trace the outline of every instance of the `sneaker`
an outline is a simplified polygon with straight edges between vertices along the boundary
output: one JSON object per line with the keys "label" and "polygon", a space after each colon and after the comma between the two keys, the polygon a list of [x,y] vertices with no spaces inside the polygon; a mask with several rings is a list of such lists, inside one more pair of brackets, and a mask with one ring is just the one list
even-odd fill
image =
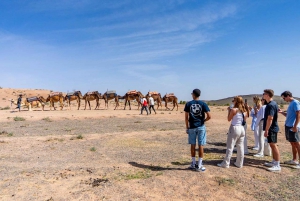
{"label": "sneaker", "polygon": [[293,166],[293,168],[298,169],[300,169],[300,164],[299,164],[295,166]]}
{"label": "sneaker", "polygon": [[217,164],[218,167],[227,168],[229,168],[229,166],[225,165],[222,161],[222,163]]}
{"label": "sneaker", "polygon": [[197,165],[196,164],[195,170],[198,172],[202,172],[206,170],[206,169],[202,164],[200,167]]}
{"label": "sneaker", "polygon": [[284,164],[293,165],[298,165],[299,163],[299,162],[292,160],[288,161],[285,161]]}
{"label": "sneaker", "polygon": [[275,166],[274,162],[267,162],[263,164],[268,167],[271,167]]}
{"label": "sneaker", "polygon": [[275,172],[280,172],[281,171],[281,167],[277,165],[274,165],[274,166],[267,169],[268,171]]}
{"label": "sneaker", "polygon": [[252,156],[256,157],[264,157],[264,155],[262,154],[256,154]]}
{"label": "sneaker", "polygon": [[242,168],[240,165],[239,167],[235,161],[234,165],[238,168]]}
{"label": "sneaker", "polygon": [[254,150],[258,151],[260,149],[257,147],[253,147],[252,150]]}
{"label": "sneaker", "polygon": [[187,168],[193,170],[196,168],[196,164],[191,163],[191,165]]}

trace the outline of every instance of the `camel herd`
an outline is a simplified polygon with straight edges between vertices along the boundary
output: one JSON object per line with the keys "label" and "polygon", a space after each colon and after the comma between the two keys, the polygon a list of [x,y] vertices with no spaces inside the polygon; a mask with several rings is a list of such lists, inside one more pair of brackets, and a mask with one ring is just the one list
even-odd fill
{"label": "camel herd", "polygon": [[[169,102],[173,103],[172,111],[176,105],[178,111],[178,99],[173,93],[164,95],[162,98],[161,94],[157,92],[148,92],[145,96],[139,91],[133,90],[128,92],[123,96],[117,95],[115,91],[106,91],[103,95],[97,91],[88,92],[83,95],[80,91],[76,91],[71,93],[64,94],[61,92],[52,92],[45,98],[42,96],[36,96],[25,98],[23,98],[21,105],[27,107],[31,112],[31,108],[36,107],[41,107],[44,112],[45,103],[49,102],[50,108],[56,110],[54,103],[59,102],[62,111],[64,106],[64,102],[66,102],[71,110],[71,102],[76,100],[78,105],[77,109],[80,110],[81,100],[85,100],[85,105],[84,110],[86,110],[87,103],[89,105],[89,109],[91,110],[90,101],[96,101],[96,105],[95,109],[99,108],[100,104],[100,99],[103,99],[105,103],[105,108],[108,109],[108,100],[114,100],[116,104],[114,111],[119,107],[119,100],[125,100],[125,104],[124,109],[125,110],[128,102],[128,104],[131,111],[131,106],[130,102],[135,100],[138,104],[138,110],[142,102],[140,100],[144,97],[149,101],[150,95],[157,104],[157,110],[160,106],[162,110],[162,103],[164,100],[166,109],[170,110],[167,105]],[[11,99],[11,104],[17,105],[16,100]]]}

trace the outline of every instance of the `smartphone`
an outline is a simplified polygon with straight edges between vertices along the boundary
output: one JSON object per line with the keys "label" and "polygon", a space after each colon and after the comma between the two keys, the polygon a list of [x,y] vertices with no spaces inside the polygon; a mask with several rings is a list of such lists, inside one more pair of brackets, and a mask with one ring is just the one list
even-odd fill
{"label": "smartphone", "polygon": [[247,103],[247,99],[245,99],[245,103]]}

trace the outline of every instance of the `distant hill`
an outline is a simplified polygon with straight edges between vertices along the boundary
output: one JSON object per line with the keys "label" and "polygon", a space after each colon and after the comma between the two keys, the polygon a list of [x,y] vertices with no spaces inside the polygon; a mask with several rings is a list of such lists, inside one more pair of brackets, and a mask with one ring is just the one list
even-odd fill
{"label": "distant hill", "polygon": [[[204,101],[210,105],[222,105],[231,104],[234,97],[230,97],[226,98],[217,100],[206,100]],[[253,105],[253,97],[256,96],[262,97],[262,94],[251,94],[247,95],[241,95],[245,101],[246,98],[248,102],[248,105]],[[280,97],[282,96],[274,95],[273,99],[280,105],[281,104],[288,104]],[[300,101],[300,98],[295,97],[296,99]]]}

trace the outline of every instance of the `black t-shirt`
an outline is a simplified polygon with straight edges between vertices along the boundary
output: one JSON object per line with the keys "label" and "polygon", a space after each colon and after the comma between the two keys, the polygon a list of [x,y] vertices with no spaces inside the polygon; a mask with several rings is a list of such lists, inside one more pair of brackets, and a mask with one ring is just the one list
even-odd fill
{"label": "black t-shirt", "polygon": [[20,96],[17,101],[17,104],[21,104],[22,98]]}
{"label": "black t-shirt", "polygon": [[265,131],[267,119],[268,119],[268,116],[273,116],[273,119],[271,125],[269,129],[269,131],[278,133],[277,132],[279,131],[279,127],[277,122],[278,114],[278,106],[276,102],[274,101],[270,101],[266,106],[264,115],[263,130]]}
{"label": "black t-shirt", "polygon": [[209,112],[210,110],[206,103],[203,102],[199,100],[193,100],[185,104],[185,106],[184,111],[189,113],[189,124],[190,128],[195,128],[200,127],[204,125],[205,116],[205,112]]}

